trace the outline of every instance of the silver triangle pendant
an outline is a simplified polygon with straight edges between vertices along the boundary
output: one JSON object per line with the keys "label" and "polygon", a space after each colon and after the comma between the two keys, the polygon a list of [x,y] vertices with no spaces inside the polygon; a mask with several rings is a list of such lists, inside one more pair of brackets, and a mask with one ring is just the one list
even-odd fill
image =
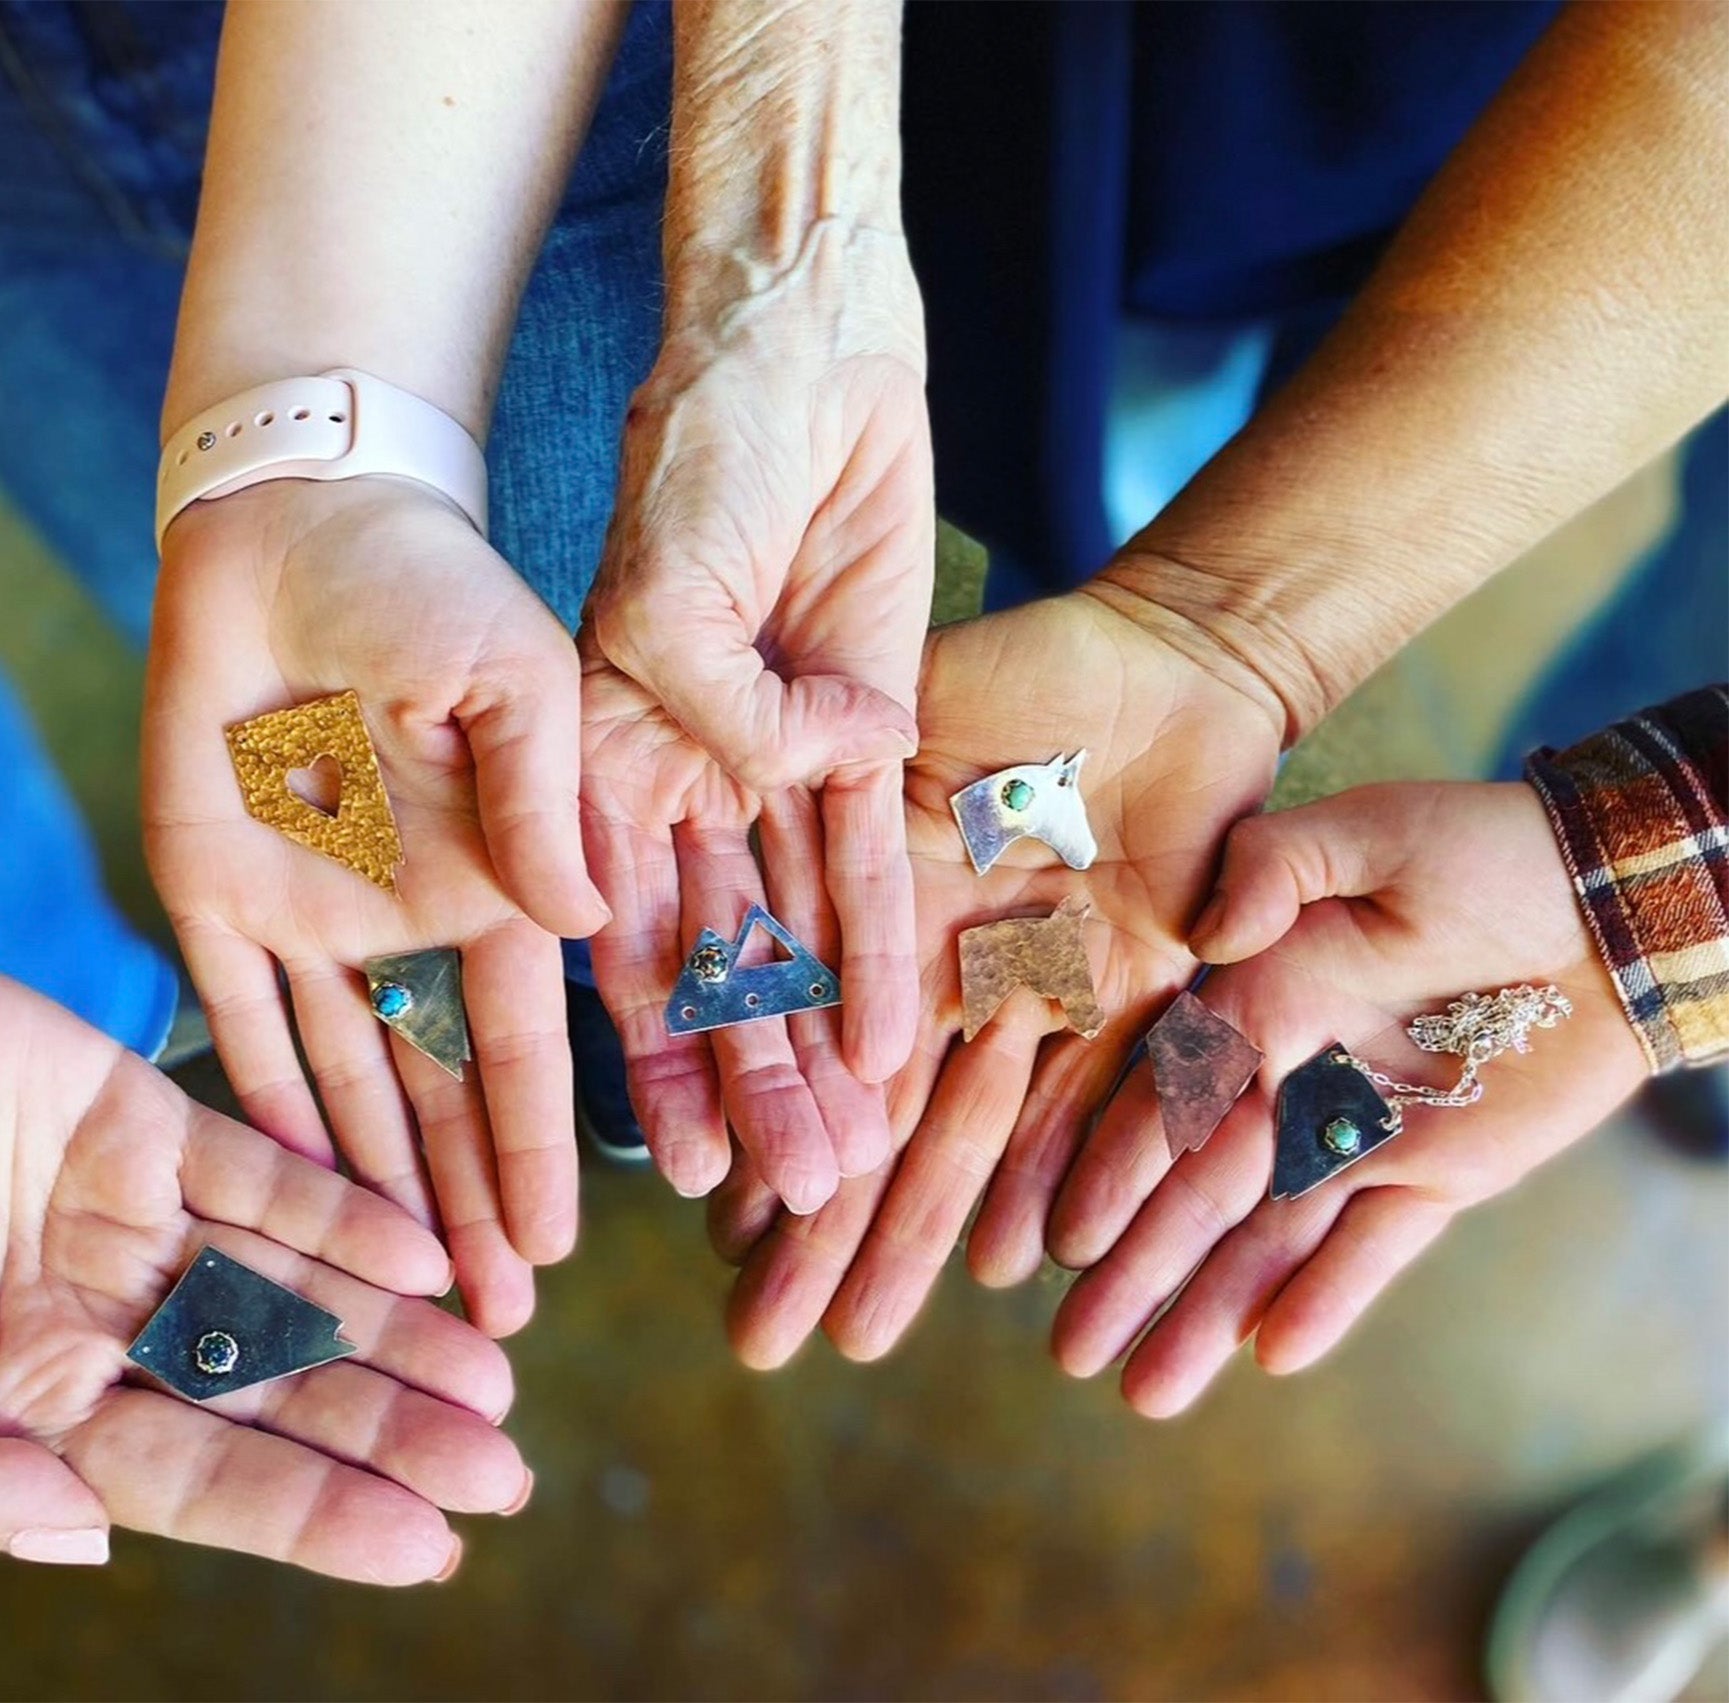
{"label": "silver triangle pendant", "polygon": [[[702,930],[672,992],[665,1014],[669,1034],[686,1034],[841,1004],[840,978],[762,907],[751,905],[735,937],[729,941],[711,929]],[[738,961],[753,930],[760,926],[788,952],[789,958],[745,966]]]}
{"label": "silver triangle pendant", "polygon": [[463,1066],[472,1056],[462,990],[461,955],[455,948],[438,948],[369,958],[364,965],[372,1011],[384,1023],[458,1080],[463,1080]]}
{"label": "silver triangle pendant", "polygon": [[129,1360],[186,1398],[198,1403],[319,1366],[356,1352],[356,1345],[340,1338],[341,1319],[212,1247],[204,1246],[127,1351]]}

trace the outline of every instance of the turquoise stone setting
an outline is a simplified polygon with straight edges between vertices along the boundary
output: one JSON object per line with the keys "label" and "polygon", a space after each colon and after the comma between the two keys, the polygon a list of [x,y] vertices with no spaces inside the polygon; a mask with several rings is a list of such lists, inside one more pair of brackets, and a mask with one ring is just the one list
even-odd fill
{"label": "turquoise stone setting", "polygon": [[413,996],[409,989],[398,983],[383,983],[372,993],[372,1005],[375,1012],[380,1018],[388,1021],[402,1016],[412,1008]]}
{"label": "turquoise stone setting", "polygon": [[208,1376],[226,1376],[234,1370],[240,1359],[239,1345],[229,1333],[219,1330],[205,1333],[196,1344],[194,1356],[198,1369]]}
{"label": "turquoise stone setting", "polygon": [[1016,778],[1006,783],[1002,790],[1002,800],[1008,809],[1018,812],[1024,812],[1031,804],[1034,797],[1034,788],[1023,779]]}
{"label": "turquoise stone setting", "polygon": [[1348,1157],[1357,1153],[1362,1146],[1362,1131],[1354,1121],[1345,1117],[1335,1117],[1324,1126],[1321,1136],[1322,1145],[1330,1152],[1341,1157]]}

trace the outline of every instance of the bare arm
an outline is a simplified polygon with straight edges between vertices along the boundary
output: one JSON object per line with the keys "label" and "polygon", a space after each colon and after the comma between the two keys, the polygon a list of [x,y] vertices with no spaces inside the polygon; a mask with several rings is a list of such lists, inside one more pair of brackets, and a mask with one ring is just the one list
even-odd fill
{"label": "bare arm", "polygon": [[1439,175],[1345,320],[1295,379],[1094,584],[1096,591],[1181,644],[1183,617],[1197,622],[1268,684],[1294,740],[1429,620],[1676,439],[1729,394],[1729,40],[1729,12],[1694,0],[1578,5],[1559,19]]}
{"label": "bare arm", "polygon": [[625,13],[618,0],[425,0],[335,5],[318,0],[242,0],[230,6],[224,29],[204,188],[164,415],[165,434],[201,408],[254,383],[342,364],[361,368],[433,401],[483,440],[517,303],[600,93]]}

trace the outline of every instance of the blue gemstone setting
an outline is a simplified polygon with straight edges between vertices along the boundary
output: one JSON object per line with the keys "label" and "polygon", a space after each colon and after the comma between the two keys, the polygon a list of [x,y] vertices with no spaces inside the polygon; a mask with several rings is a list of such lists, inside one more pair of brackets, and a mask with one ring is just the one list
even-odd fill
{"label": "blue gemstone setting", "polygon": [[372,992],[371,1001],[375,1013],[383,1020],[394,1020],[406,1014],[413,1007],[413,996],[408,988],[398,983],[382,983]]}

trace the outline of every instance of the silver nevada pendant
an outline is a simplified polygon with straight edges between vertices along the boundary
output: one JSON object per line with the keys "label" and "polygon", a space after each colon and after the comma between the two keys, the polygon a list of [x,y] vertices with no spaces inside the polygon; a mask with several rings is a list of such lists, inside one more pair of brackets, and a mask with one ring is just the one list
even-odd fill
{"label": "silver nevada pendant", "polygon": [[459,1081],[463,1079],[463,1066],[472,1057],[463,996],[460,953],[455,948],[435,948],[369,958],[365,964],[371,1009],[381,1021]]}
{"label": "silver nevada pendant", "polygon": [[1091,866],[1098,852],[1080,793],[1078,775],[1088,753],[1083,749],[1070,757],[1059,756],[1044,764],[1026,764],[999,771],[953,794],[950,803],[976,874],[985,874],[1011,844],[1024,837],[1036,838],[1050,847],[1070,867],[1081,871]]}

